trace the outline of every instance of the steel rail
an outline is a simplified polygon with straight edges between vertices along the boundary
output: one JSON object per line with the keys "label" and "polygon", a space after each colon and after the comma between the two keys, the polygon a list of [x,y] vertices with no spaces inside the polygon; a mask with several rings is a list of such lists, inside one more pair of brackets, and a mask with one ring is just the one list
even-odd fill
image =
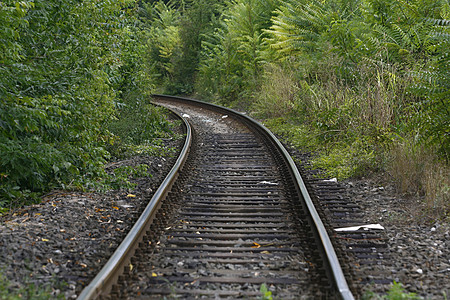
{"label": "steel rail", "polygon": [[300,190],[309,213],[313,221],[317,233],[320,239],[337,289],[341,298],[345,300],[353,300],[355,299],[348,285],[337,256],[331,241],[324,225],[316,209],[303,180],[293,160],[285,148],[270,130],[263,125],[252,118],[244,114],[234,110],[217,105],[193,99],[188,98],[155,94],[154,97],[173,99],[180,101],[193,103],[199,106],[209,106],[224,113],[232,113],[238,116],[256,128],[271,139],[282,154],[292,173],[295,178],[297,186]]}
{"label": "steel rail", "polygon": [[173,112],[184,122],[186,129],[186,135],[185,142],[180,154],[171,170],[155,193],[139,218],[128,234],[98,274],[83,290],[77,299],[82,300],[95,299],[102,295],[109,293],[113,285],[117,280],[119,275],[130,259],[142,238],[143,233],[147,231],[163,199],[169,192],[173,184],[177,178],[188,156],[192,139],[192,130],[190,124],[176,112]]}

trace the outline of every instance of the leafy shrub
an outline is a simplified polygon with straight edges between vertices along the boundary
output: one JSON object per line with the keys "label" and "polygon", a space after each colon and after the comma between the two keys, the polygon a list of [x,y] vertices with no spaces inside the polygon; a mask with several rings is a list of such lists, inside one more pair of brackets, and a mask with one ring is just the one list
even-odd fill
{"label": "leafy shrub", "polygon": [[[139,23],[135,16],[136,1],[132,0],[102,2],[91,0],[81,2],[72,0],[50,1],[37,0],[32,2],[7,0],[0,4],[0,50],[0,157],[0,189],[1,207],[22,205],[27,198],[54,187],[80,187],[87,182],[94,181],[106,174],[102,167],[110,155],[104,148],[114,138],[108,130],[108,125],[118,113],[118,109],[125,100],[128,108],[139,106],[151,91],[149,64],[142,64],[144,48],[140,42],[148,37],[145,31],[137,27]],[[156,110],[142,108],[139,121],[143,121],[144,129],[149,133],[164,130],[167,126]],[[139,143],[148,138],[139,131],[130,133]]]}
{"label": "leafy shrub", "polygon": [[270,27],[270,20],[277,1],[267,0],[260,1],[248,0],[230,2],[224,10],[215,30],[204,34],[201,52],[201,57],[197,79],[197,91],[204,96],[213,96],[215,100],[223,104],[244,108],[250,107],[253,98],[253,94],[257,89],[260,81],[264,64],[271,55],[265,39],[269,35],[264,31]]}

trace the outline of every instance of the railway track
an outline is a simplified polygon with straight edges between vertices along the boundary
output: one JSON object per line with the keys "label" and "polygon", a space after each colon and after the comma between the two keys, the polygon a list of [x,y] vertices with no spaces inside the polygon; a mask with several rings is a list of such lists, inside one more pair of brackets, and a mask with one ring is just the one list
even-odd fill
{"label": "railway track", "polygon": [[176,111],[190,121],[186,125],[186,143],[176,164],[128,236],[99,274],[82,293],[78,299],[104,298],[109,299],[133,299],[194,298],[205,299],[228,298],[260,298],[264,289],[270,290],[277,299],[353,299],[332,244],[306,189],[302,179],[286,151],[271,133],[244,115],[223,108],[181,98],[157,96],[154,102]]}

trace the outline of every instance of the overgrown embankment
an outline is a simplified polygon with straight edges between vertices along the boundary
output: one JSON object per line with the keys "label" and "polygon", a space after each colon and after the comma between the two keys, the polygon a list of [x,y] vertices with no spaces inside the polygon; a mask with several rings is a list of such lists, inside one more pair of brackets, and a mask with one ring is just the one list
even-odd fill
{"label": "overgrown embankment", "polygon": [[[9,1],[0,5],[0,109],[1,113],[0,134],[0,190],[3,207],[22,198],[53,187],[85,186],[103,175],[103,165],[114,149],[105,147],[112,142],[118,150],[120,133],[130,133],[134,138],[121,140],[144,142],[148,147],[158,132],[167,130],[167,124],[159,118],[160,113],[146,105],[147,96],[157,85],[159,92],[174,94],[191,94],[227,105],[246,109],[266,121],[274,131],[287,135],[293,142],[319,154],[315,160],[315,166],[324,168],[333,177],[363,176],[371,172],[382,172],[397,185],[400,192],[425,196],[431,215],[446,216],[449,210],[450,104],[450,67],[448,51],[450,44],[450,6],[447,0],[421,0],[399,1],[377,0],[332,0],[320,1],[268,0],[114,1]],[[151,118],[135,118],[147,128],[148,138],[129,127],[123,120],[137,109]]]}
{"label": "overgrown embankment", "polygon": [[[448,51],[450,44],[450,7],[448,1],[415,0],[404,1],[371,0],[357,1],[349,0],[305,1],[283,0],[237,0],[229,2],[198,0],[185,7],[176,1],[167,3],[159,2],[148,5],[150,26],[159,32],[164,32],[152,46],[152,58],[160,75],[157,82],[168,93],[194,93],[197,97],[248,110],[258,117],[267,119],[267,123],[273,130],[290,138],[294,144],[318,153],[313,165],[326,169],[330,176],[341,178],[365,175],[372,172],[383,172],[387,180],[395,182],[400,192],[424,196],[431,216],[448,216],[449,209],[450,105],[450,67]],[[199,7],[205,8],[200,14]]]}

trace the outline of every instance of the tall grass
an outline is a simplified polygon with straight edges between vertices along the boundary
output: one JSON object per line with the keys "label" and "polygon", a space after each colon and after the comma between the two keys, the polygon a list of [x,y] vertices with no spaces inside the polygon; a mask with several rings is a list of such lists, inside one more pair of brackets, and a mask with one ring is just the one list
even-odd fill
{"label": "tall grass", "polygon": [[293,70],[287,70],[276,64],[270,64],[265,67],[262,83],[260,89],[255,98],[255,102],[252,108],[257,114],[270,118],[282,117],[291,115],[296,109],[296,99],[299,88],[294,76]]}
{"label": "tall grass", "polygon": [[449,168],[447,163],[441,160],[434,150],[420,142],[414,128],[414,105],[420,100],[409,90],[415,79],[404,70],[398,70],[393,66],[362,64],[355,66],[353,73],[356,80],[348,80],[336,72],[341,62],[338,58],[331,56],[319,62],[305,59],[278,65],[273,64],[265,68],[265,73],[252,108],[257,116],[273,120],[265,122],[271,129],[291,140],[293,144],[309,150],[314,149],[319,154],[313,161],[314,166],[325,170],[325,175],[341,179],[351,177],[362,177],[378,171],[389,175],[384,180],[394,183],[399,193],[423,197],[430,217],[445,217],[449,212]]}
{"label": "tall grass", "polygon": [[389,162],[387,166],[387,170],[396,186],[399,193],[406,195],[423,197],[425,210],[417,210],[426,215],[427,219],[432,221],[436,218],[449,216],[450,208],[450,169],[448,165],[440,160],[436,152],[423,146],[413,137],[408,137],[397,140],[392,146],[389,153]]}

